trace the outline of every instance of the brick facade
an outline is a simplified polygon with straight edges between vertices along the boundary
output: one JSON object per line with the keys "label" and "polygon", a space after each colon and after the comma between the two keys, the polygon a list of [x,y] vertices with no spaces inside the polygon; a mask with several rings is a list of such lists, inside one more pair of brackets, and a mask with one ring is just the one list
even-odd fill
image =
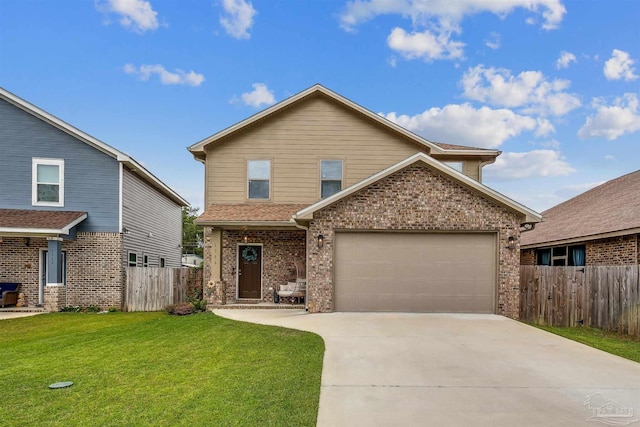
{"label": "brick facade", "polygon": [[[247,234],[247,244],[262,244],[262,255],[263,268],[262,285],[262,301],[273,302],[273,292],[275,286],[283,284],[292,279],[292,261],[298,262],[302,266],[306,265],[305,230],[295,230],[247,230],[245,234],[242,230],[224,230],[222,234],[222,281],[218,285],[224,289],[224,297],[215,297],[212,290],[207,296],[212,304],[222,300],[231,303],[237,301],[236,272],[238,259],[237,254],[238,244],[244,244],[244,235]],[[205,263],[204,282],[209,283],[211,275],[210,268],[211,244],[211,227],[205,227],[205,239],[204,256],[207,261]]]}
{"label": "brick facade", "polygon": [[[589,266],[600,265],[629,265],[640,264],[640,242],[639,235],[635,234],[576,243],[570,245],[584,244],[586,253],[585,256],[585,265]],[[536,265],[536,249],[527,249],[522,251],[521,260],[521,265]]]}
{"label": "brick facade", "polygon": [[[67,278],[65,287],[45,287],[45,308],[55,312],[63,306],[77,305],[84,307],[95,304],[103,309],[113,306],[120,308],[123,300],[124,269],[122,265],[122,236],[118,233],[78,233],[76,241],[63,241],[62,250],[66,252]],[[23,237],[9,238],[5,237],[0,245],[0,281],[22,283],[21,291],[25,294],[29,306],[37,305],[40,276],[40,262],[41,250],[47,249],[47,241],[43,238],[31,238],[27,240]]]}
{"label": "brick facade", "polygon": [[[496,231],[498,238],[497,313],[517,319],[519,311],[519,251],[507,249],[509,235],[519,240],[519,221],[516,214],[441,174],[421,165],[413,165],[391,175],[315,213],[308,234],[309,255],[308,270],[308,308],[310,312],[333,312],[333,241],[336,229],[363,230],[469,231]],[[320,250],[313,241],[321,233],[324,237],[324,245]]]}

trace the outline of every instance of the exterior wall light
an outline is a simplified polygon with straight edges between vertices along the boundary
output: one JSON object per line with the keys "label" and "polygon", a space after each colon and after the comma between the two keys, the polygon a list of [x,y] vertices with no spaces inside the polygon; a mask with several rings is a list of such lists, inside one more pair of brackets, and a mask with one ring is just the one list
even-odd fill
{"label": "exterior wall light", "polygon": [[322,248],[324,243],[324,236],[321,234],[320,233],[317,237],[317,240],[318,248]]}
{"label": "exterior wall light", "polygon": [[515,250],[516,248],[516,238],[513,236],[509,236],[508,240],[508,244],[507,248],[511,250]]}

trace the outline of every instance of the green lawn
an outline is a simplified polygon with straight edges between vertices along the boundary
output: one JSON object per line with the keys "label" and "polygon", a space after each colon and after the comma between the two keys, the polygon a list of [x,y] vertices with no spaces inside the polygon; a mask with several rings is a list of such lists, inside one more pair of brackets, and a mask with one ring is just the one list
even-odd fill
{"label": "green lawn", "polygon": [[595,328],[585,327],[577,327],[573,328],[567,327],[554,327],[535,325],[531,325],[541,329],[613,354],[640,363],[640,341],[629,336],[625,336]]}
{"label": "green lawn", "polygon": [[[0,425],[12,426],[314,426],[317,418],[324,343],[318,335],[304,332],[227,320],[208,313],[180,317],[159,313],[111,313],[105,314],[58,313],[0,321],[0,389],[3,412]],[[47,385],[61,381],[74,381],[74,386],[65,389],[50,390]]]}

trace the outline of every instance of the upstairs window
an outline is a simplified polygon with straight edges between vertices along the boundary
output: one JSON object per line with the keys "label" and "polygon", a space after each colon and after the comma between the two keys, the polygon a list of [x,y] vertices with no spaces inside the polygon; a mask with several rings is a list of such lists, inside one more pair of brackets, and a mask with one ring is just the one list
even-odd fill
{"label": "upstairs window", "polygon": [[321,160],[321,198],[325,198],[337,193],[342,190],[343,163],[342,160]]}
{"label": "upstairs window", "polygon": [[270,160],[248,160],[248,199],[270,199],[271,162]]}
{"label": "upstairs window", "polygon": [[39,206],[64,206],[64,160],[58,159],[50,159],[34,158],[32,161],[32,204]]}

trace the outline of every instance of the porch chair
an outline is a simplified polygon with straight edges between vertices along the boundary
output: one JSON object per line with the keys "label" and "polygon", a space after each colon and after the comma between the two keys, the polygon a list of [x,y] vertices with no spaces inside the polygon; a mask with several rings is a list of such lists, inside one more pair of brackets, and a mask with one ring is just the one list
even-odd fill
{"label": "porch chair", "polygon": [[294,281],[288,281],[286,285],[280,285],[276,291],[280,301],[283,298],[290,298],[292,304],[297,301],[304,301],[306,297],[306,273],[304,267],[300,264],[296,262],[292,262],[293,266],[293,270],[295,270],[295,276]]}
{"label": "porch chair", "polygon": [[0,305],[3,309],[7,305],[17,305],[19,291],[21,284],[19,283],[0,283],[0,294],[1,296],[0,301]]}

